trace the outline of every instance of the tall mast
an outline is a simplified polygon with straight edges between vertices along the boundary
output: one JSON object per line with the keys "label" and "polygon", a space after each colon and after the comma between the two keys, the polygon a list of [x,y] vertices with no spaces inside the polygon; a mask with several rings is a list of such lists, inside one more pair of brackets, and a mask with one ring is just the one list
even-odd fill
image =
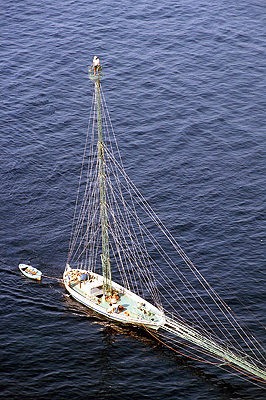
{"label": "tall mast", "polygon": [[105,169],[105,163],[104,146],[102,130],[101,98],[100,85],[100,79],[102,76],[97,73],[97,75],[93,75],[91,71],[90,75],[90,79],[95,82],[95,88],[97,111],[98,142],[99,171],[100,200],[101,219],[102,237],[102,249],[101,260],[102,264],[103,284],[103,294],[106,295],[111,293],[112,286],[111,285],[111,268],[109,246],[108,224],[107,211],[106,192]]}

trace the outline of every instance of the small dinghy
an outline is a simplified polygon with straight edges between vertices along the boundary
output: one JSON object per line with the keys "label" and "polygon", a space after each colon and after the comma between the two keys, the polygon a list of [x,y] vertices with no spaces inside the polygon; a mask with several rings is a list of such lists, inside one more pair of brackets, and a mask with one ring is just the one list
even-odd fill
{"label": "small dinghy", "polygon": [[34,279],[40,281],[42,276],[42,272],[35,268],[29,265],[25,264],[19,264],[19,268],[22,273],[27,277],[31,279]]}

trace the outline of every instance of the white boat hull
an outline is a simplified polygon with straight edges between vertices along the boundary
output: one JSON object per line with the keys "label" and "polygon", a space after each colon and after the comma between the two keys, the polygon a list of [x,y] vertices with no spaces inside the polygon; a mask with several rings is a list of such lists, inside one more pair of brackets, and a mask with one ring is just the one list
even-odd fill
{"label": "white boat hull", "polygon": [[33,279],[39,281],[40,281],[42,276],[42,272],[35,268],[30,265],[24,264],[19,264],[18,268],[20,269],[21,273],[27,277],[28,278]]}
{"label": "white boat hull", "polygon": [[[112,312],[111,302],[100,293],[96,296],[89,294],[88,291],[101,287],[103,281],[103,277],[95,273],[89,273],[92,283],[76,280],[69,280],[69,270],[66,270],[63,277],[65,287],[69,294],[76,300],[100,315],[108,319],[124,324],[138,326],[146,326],[144,327],[157,330],[164,325],[165,319],[163,312],[139,296],[126,289],[120,285],[112,281],[112,289],[119,294],[120,300],[116,303],[122,307],[122,311]],[[70,270],[73,271],[79,271],[80,276],[87,273],[86,271],[76,270]],[[88,286],[89,290],[85,287]]]}

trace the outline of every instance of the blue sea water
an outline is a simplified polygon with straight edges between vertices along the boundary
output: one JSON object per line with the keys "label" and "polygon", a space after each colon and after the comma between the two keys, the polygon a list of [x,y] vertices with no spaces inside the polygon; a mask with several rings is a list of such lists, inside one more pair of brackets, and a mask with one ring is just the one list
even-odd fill
{"label": "blue sea water", "polygon": [[[125,167],[129,175],[172,232],[179,233],[186,243],[185,249],[207,279],[212,280],[211,267],[220,280],[216,282],[216,290],[228,299],[233,291],[254,314],[254,333],[263,341],[265,334],[265,290],[266,116],[266,5],[260,0],[247,1],[167,0],[160,2],[152,0],[116,1],[47,0],[41,3],[25,0],[19,2],[10,0],[1,3],[0,75],[1,79],[1,101],[0,228],[1,328],[0,399],[185,399],[265,399],[265,391],[231,376],[221,380],[214,370],[183,359],[140,332],[126,330],[96,319],[85,309],[66,296],[65,290],[56,281],[45,279],[39,284],[22,277],[17,267],[20,262],[30,263],[50,276],[61,277],[65,266],[80,165],[90,109],[92,90],[86,70],[95,54],[99,56],[104,69],[103,87]],[[236,304],[236,312],[245,319],[246,313]],[[227,293],[220,282],[225,283],[231,292]]]}

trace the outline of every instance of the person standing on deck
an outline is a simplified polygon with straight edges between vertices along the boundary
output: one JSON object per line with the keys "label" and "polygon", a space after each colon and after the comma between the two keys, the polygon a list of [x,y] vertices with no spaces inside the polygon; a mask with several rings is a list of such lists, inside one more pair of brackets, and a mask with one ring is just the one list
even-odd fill
{"label": "person standing on deck", "polygon": [[96,74],[96,70],[99,74],[100,65],[100,61],[98,57],[96,56],[95,55],[93,61],[94,75]]}

